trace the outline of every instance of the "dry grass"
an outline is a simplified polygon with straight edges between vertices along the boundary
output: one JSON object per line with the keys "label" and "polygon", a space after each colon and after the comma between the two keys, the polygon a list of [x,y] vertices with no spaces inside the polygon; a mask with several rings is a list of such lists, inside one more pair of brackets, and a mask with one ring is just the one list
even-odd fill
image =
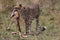
{"label": "dry grass", "polygon": [[[10,21],[9,19],[9,11],[8,12],[7,11],[2,11],[2,12],[0,12],[0,40],[60,40],[60,5],[59,5],[60,1],[59,1],[55,4],[55,6],[54,6],[54,11],[53,8],[50,3],[49,4],[46,3],[46,1],[43,2],[42,12],[40,16],[40,26],[46,26],[47,27],[47,30],[45,30],[44,32],[40,33],[40,35],[37,36],[30,36],[28,38],[23,38],[23,39],[19,38],[19,35],[17,34],[16,35],[12,35],[11,32],[14,32],[14,31],[17,32],[16,25],[15,24],[11,26],[11,29],[9,30],[7,32],[6,27]],[[35,20],[33,21],[31,30],[33,30],[34,31],[35,30]],[[22,32],[25,32],[25,26],[24,25],[22,25],[23,24],[23,22],[21,23],[21,29],[22,29]],[[28,3],[30,3],[27,1]],[[24,1],[24,0],[23,0]],[[48,0],[47,1],[48,1]],[[50,2],[50,1],[49,1]],[[50,4],[50,5],[49,4]],[[48,5],[49,5],[49,6]]]}

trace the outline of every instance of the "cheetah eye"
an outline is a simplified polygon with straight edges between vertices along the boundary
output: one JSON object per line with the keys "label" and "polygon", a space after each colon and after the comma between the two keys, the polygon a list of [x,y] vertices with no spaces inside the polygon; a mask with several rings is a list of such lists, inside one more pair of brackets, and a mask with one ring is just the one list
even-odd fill
{"label": "cheetah eye", "polygon": [[14,10],[14,12],[17,11],[19,10]]}
{"label": "cheetah eye", "polygon": [[25,9],[25,7],[22,8]]}

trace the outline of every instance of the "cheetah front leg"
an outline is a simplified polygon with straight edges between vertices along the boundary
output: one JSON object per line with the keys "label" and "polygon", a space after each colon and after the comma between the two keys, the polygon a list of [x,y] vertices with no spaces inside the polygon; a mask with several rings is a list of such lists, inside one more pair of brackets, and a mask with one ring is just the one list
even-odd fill
{"label": "cheetah front leg", "polygon": [[30,20],[25,20],[26,31],[26,35],[27,35],[31,34],[31,25],[32,21]]}

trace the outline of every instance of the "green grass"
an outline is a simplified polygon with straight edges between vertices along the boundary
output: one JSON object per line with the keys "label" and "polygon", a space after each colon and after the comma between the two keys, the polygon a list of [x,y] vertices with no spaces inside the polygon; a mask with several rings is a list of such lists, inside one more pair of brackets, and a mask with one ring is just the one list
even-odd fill
{"label": "green grass", "polygon": [[[9,18],[9,14],[7,13],[2,13],[4,12],[0,13],[0,22],[3,24],[0,24],[0,40],[60,40],[60,28],[59,21],[60,21],[58,17],[60,17],[55,14],[52,14],[52,13],[48,15],[45,14],[40,16],[40,26],[46,26],[47,28],[48,29],[43,32],[39,34],[41,35],[35,36],[29,36],[28,38],[24,38],[24,39],[19,38],[19,35],[18,34],[14,35],[13,35],[10,33],[15,31],[15,32],[19,31],[15,28],[17,28],[15,24],[11,26],[11,29],[7,31],[6,28],[6,27],[10,21]],[[35,19],[32,24],[31,30],[34,31],[35,31]],[[22,33],[23,32],[25,32],[25,26],[21,24]]]}
{"label": "green grass", "polygon": [[[47,31],[46,29],[43,33],[42,31],[38,36],[30,36],[27,38],[22,38],[24,39],[19,38],[19,35],[18,34],[14,35],[13,35],[10,33],[15,31],[16,33],[18,31],[16,25],[14,24],[15,25],[11,25],[11,29],[7,31],[6,28],[7,27],[9,22],[10,22],[9,18],[9,14],[10,15],[8,10],[0,12],[0,40],[60,40],[60,8],[59,3],[60,1],[59,1],[55,4],[54,9],[53,11],[52,8],[54,7],[51,6],[48,7],[48,6],[45,7],[45,3],[44,4],[45,0],[43,3],[44,7],[42,7],[42,12],[39,18],[40,22],[40,26],[46,26],[47,27]],[[33,22],[31,26],[31,31],[35,31],[35,25],[36,27],[35,22],[35,20],[33,20]],[[25,28],[24,23],[21,22],[21,28],[22,32],[25,32]],[[26,0],[28,2],[25,4],[29,4],[31,3]],[[46,4],[46,6],[47,5],[49,4]],[[23,1],[25,0],[21,0]],[[25,3],[25,2],[24,1],[24,3]],[[8,12],[7,13],[7,11],[8,11]]]}

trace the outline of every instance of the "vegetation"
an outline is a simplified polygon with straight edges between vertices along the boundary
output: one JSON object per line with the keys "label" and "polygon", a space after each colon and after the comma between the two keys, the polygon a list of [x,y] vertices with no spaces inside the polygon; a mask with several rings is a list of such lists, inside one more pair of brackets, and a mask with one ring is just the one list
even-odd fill
{"label": "vegetation", "polygon": [[[46,26],[47,27],[47,31],[46,29],[45,31],[40,33],[40,35],[36,36],[30,36],[27,38],[22,38],[24,39],[19,38],[19,35],[18,34],[14,35],[10,33],[12,32],[16,32],[19,31],[15,28],[17,28],[15,24],[11,26],[11,29],[10,30],[6,30],[6,26],[7,27],[9,22],[10,22],[9,18],[11,11],[11,9],[17,2],[25,5],[33,3],[32,2],[32,0],[16,0],[18,1],[14,0],[0,0],[0,4],[2,4],[0,6],[3,6],[0,8],[1,10],[0,11],[0,40],[60,40],[60,0],[40,0],[41,2],[41,8],[40,9],[42,10],[40,16],[40,26],[43,27],[41,26]],[[31,26],[31,31],[35,31],[35,20],[33,20],[32,27]],[[25,24],[22,22],[21,22],[21,26],[22,32],[25,32],[25,27],[26,26],[22,25],[22,23]],[[34,1],[35,0],[33,0],[33,1]],[[7,5],[8,5],[8,6],[7,7]],[[3,9],[1,9],[1,8],[2,8]]]}

